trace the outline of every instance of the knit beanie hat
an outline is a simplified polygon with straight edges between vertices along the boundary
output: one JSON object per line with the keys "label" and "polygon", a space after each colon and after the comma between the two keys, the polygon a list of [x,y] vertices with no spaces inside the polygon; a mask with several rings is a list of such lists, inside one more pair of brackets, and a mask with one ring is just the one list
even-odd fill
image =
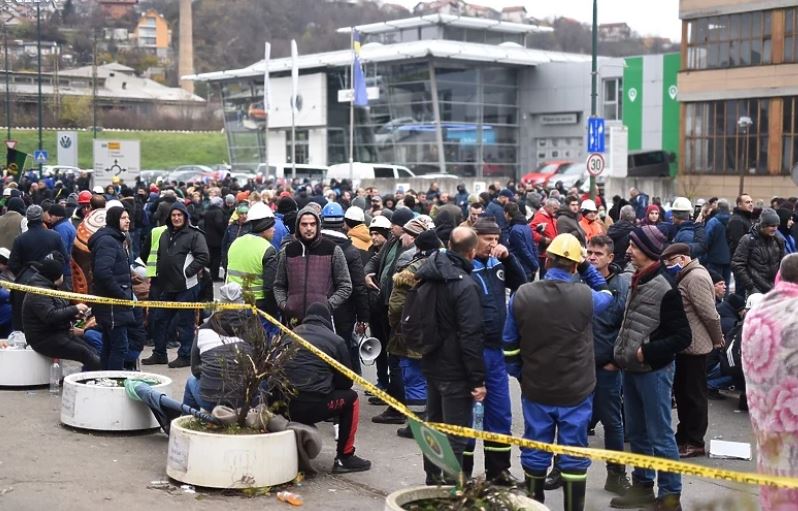
{"label": "knit beanie hat", "polygon": [[250,222],[252,231],[250,232],[256,233],[260,233],[269,229],[275,225],[276,223],[275,217],[267,217],[262,219],[256,220]]}
{"label": "knit beanie hat", "polygon": [[420,233],[416,238],[414,242],[415,245],[419,250],[424,252],[441,248],[442,244],[434,230],[427,230]]}
{"label": "knit beanie hat", "polygon": [[116,206],[106,210],[106,215],[105,217],[106,225],[120,231],[120,220],[122,215],[126,210],[122,207]]}
{"label": "knit beanie hat", "polygon": [[25,204],[22,198],[18,197],[11,197],[7,203],[7,209],[10,211],[15,211],[21,214],[25,214],[26,212],[25,208]]}
{"label": "knit beanie hat", "polygon": [[393,225],[404,226],[408,222],[414,218],[413,212],[408,208],[404,207],[400,207],[395,210],[391,216],[391,221]]}
{"label": "knit beanie hat", "polygon": [[765,208],[760,215],[760,224],[763,226],[779,226],[781,222],[779,216],[774,209],[770,208]]}
{"label": "knit beanie hat", "polygon": [[634,242],[636,246],[652,260],[659,260],[667,240],[664,234],[656,226],[646,225],[633,230],[630,235],[630,240]]}
{"label": "knit beanie hat", "polygon": [[63,263],[58,261],[55,259],[47,258],[39,263],[39,273],[49,280],[54,282],[60,278],[63,274]]}
{"label": "knit beanie hat", "polygon": [[26,211],[26,217],[29,223],[42,222],[43,214],[43,210],[41,206],[35,204],[28,207]]}
{"label": "knit beanie hat", "polygon": [[427,225],[421,220],[417,218],[414,218],[403,225],[404,232],[414,237],[419,236],[422,232],[427,231]]}
{"label": "knit beanie hat", "polygon": [[725,299],[732,308],[736,311],[740,311],[746,308],[746,300],[742,297],[736,294],[729,294],[729,296]]}
{"label": "knit beanie hat", "polygon": [[277,205],[277,212],[284,215],[289,212],[298,210],[298,206],[295,200],[289,196],[290,197],[282,197],[278,200]]}
{"label": "knit beanie hat", "polygon": [[490,218],[479,218],[473,227],[478,235],[501,235],[501,230],[497,223]]}

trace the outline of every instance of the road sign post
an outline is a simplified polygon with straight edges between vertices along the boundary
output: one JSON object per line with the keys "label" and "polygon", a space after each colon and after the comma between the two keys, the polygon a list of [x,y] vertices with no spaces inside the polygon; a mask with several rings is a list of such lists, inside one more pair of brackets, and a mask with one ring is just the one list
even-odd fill
{"label": "road sign post", "polygon": [[587,147],[589,153],[601,153],[605,152],[605,120],[600,117],[590,117],[588,121],[588,142]]}
{"label": "road sign post", "polygon": [[34,151],[34,159],[36,163],[40,165],[42,164],[46,164],[48,160],[48,154],[46,150],[40,149],[38,149]]}
{"label": "road sign post", "polygon": [[603,155],[599,153],[593,153],[588,156],[587,162],[587,170],[591,177],[595,177],[599,176],[604,170],[605,166],[605,161]]}

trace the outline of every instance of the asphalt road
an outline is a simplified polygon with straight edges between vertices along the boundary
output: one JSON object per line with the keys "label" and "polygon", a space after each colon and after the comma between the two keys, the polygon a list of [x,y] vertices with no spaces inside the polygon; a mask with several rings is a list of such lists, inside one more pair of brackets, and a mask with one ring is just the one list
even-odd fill
{"label": "asphalt road", "polygon": [[[59,424],[60,399],[44,390],[0,390],[0,432],[3,444],[0,450],[0,510],[22,511],[47,509],[56,510],[209,510],[290,509],[288,505],[277,501],[273,495],[251,497],[211,490],[185,491],[178,482],[164,484],[167,447],[167,437],[161,432],[137,434],[100,434],[75,431]],[[294,487],[292,491],[302,495],[307,510],[382,510],[385,495],[399,489],[424,483],[420,451],[413,441],[395,436],[396,426],[374,424],[369,419],[383,409],[363,401],[356,445],[358,454],[374,462],[371,472],[335,476],[330,473],[335,450],[332,425],[326,422],[318,425],[324,438],[323,452],[314,462],[321,474]],[[685,510],[758,509],[758,487],[687,477],[684,481],[683,505]],[[707,440],[718,437],[729,441],[753,442],[748,416],[734,411],[736,398],[723,401],[710,401],[710,424]],[[611,495],[603,491],[605,471],[602,463],[596,463],[589,470],[587,509],[596,510],[608,509]],[[171,395],[180,400],[189,370],[154,366],[154,371],[173,378]],[[698,458],[695,463],[746,471],[755,471],[755,461],[726,460]],[[514,381],[511,386],[514,409],[514,433],[520,435],[522,431],[518,386]],[[556,510],[562,509],[562,491],[547,492],[547,505]],[[602,429],[600,425],[589,443],[595,447],[603,447]],[[513,452],[513,473],[521,478],[518,451]],[[373,368],[368,368],[366,374],[373,379]],[[482,458],[478,455],[476,466],[482,467]]]}

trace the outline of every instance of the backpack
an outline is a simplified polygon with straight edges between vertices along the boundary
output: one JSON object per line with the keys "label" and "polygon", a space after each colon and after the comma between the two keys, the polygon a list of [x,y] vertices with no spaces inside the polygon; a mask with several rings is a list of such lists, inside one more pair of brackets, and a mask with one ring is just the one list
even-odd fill
{"label": "backpack", "polygon": [[743,375],[741,355],[741,347],[742,321],[730,330],[727,335],[728,343],[720,358],[721,371],[724,375],[736,378],[742,379]]}
{"label": "backpack", "polygon": [[407,348],[422,355],[429,355],[441,347],[442,341],[438,331],[437,308],[439,294],[445,291],[445,284],[437,281],[421,281],[408,291],[405,303],[403,307],[400,328]]}

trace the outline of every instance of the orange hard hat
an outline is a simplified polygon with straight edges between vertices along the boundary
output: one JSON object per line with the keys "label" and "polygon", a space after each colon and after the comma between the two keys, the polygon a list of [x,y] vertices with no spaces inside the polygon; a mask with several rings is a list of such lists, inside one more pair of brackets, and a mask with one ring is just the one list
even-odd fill
{"label": "orange hard hat", "polygon": [[236,202],[238,203],[246,201],[248,201],[250,195],[249,191],[240,191],[236,196]]}
{"label": "orange hard hat", "polygon": [[84,190],[79,193],[78,198],[78,204],[81,205],[89,205],[92,197],[92,193],[88,190]]}

